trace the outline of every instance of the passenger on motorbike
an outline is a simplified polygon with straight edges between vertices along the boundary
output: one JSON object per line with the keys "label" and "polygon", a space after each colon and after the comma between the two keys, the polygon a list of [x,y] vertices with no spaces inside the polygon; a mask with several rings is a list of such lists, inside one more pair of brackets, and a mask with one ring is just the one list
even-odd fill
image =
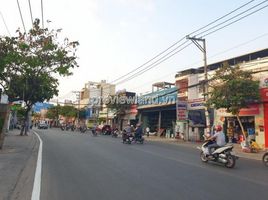
{"label": "passenger on motorbike", "polygon": [[221,125],[217,125],[215,128],[215,134],[207,138],[207,140],[214,140],[217,142],[208,145],[207,148],[208,146],[208,152],[210,156],[212,154],[211,149],[214,148],[218,148],[224,146],[226,144],[225,137],[225,136],[222,130],[222,126]]}

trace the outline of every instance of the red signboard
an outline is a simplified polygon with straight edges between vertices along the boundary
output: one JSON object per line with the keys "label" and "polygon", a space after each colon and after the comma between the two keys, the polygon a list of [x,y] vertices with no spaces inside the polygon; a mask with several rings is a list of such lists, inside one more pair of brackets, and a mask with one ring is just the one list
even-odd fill
{"label": "red signboard", "polygon": [[260,91],[262,101],[263,101],[267,102],[268,100],[268,88],[261,88]]}
{"label": "red signboard", "polygon": [[244,108],[240,110],[239,115],[245,115],[243,116],[248,115],[258,115],[260,112],[259,108],[259,104],[252,104],[247,107],[249,108]]}

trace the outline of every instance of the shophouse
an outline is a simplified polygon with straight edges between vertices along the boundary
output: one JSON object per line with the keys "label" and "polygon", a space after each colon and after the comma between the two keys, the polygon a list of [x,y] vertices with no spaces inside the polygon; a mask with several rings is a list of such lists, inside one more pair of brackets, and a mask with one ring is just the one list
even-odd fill
{"label": "shophouse", "polygon": [[174,83],[161,82],[153,84],[152,88],[152,92],[148,94],[140,96],[138,100],[138,108],[137,106],[139,116],[139,120],[143,125],[144,128],[149,127],[151,132],[155,132],[160,136],[175,136],[176,112],[176,107],[177,89]]}
{"label": "shophouse", "polygon": [[[268,49],[264,49],[259,51],[254,52],[228,59],[223,61],[208,65],[208,75],[209,79],[214,76],[215,70],[222,66],[223,62],[228,62],[230,66],[240,65],[241,69],[251,71],[255,79],[260,81],[260,93],[262,97],[260,102],[253,104],[249,104],[247,108],[240,111],[241,120],[248,134],[253,134],[257,142],[264,147],[268,147],[268,104],[267,100],[268,88]],[[177,120],[177,124],[180,128],[180,132],[184,132],[186,140],[192,140],[197,141],[202,140],[201,136],[204,132],[206,125],[204,106],[203,88],[204,74],[204,66],[196,69],[190,69],[182,71],[176,74],[176,84],[178,91],[177,115],[183,111],[185,116],[182,117],[178,116]],[[224,109],[214,110],[210,109],[209,112],[210,123],[212,126],[216,124],[222,124],[227,135],[232,141],[236,141],[240,139],[241,131],[239,125],[235,117],[228,113]]]}

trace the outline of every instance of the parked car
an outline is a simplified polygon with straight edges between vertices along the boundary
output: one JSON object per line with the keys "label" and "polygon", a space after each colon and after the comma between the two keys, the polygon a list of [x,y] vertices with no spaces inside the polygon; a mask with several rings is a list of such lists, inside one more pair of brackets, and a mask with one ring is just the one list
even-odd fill
{"label": "parked car", "polygon": [[111,135],[112,130],[110,125],[104,125],[102,128],[102,134],[107,135]]}
{"label": "parked car", "polygon": [[48,129],[48,124],[47,123],[43,121],[44,122],[40,122],[38,125],[38,129]]}

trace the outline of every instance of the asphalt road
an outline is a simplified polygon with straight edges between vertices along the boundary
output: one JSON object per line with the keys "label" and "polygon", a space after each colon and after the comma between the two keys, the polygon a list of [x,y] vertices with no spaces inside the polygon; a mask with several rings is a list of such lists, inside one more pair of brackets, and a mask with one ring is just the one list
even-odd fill
{"label": "asphalt road", "polygon": [[119,138],[113,138],[110,136],[99,136],[95,137],[88,134],[84,134],[68,131],[63,131],[56,129],[49,130],[37,130],[43,141],[43,149],[41,193],[41,200],[133,200],[203,200],[219,200],[234,199],[238,200],[257,199],[267,199],[268,195],[268,169],[263,166],[261,162],[253,160],[239,159],[234,169],[228,169],[220,165],[212,163],[201,163],[198,150],[188,147],[178,146],[156,142],[145,142],[145,144],[123,144]]}

